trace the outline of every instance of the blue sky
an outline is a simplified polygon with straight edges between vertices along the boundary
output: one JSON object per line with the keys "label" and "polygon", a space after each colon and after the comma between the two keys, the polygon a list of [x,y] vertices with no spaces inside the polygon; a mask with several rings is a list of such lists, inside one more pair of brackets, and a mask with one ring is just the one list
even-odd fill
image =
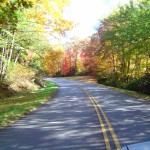
{"label": "blue sky", "polygon": [[130,1],[128,0],[71,0],[71,2],[69,6],[65,9],[64,15],[66,18],[67,19],[71,20],[77,24],[77,25],[74,29],[70,34],[70,36],[73,36],[81,38],[85,38],[91,35],[97,31],[95,29],[98,24],[99,24],[99,20],[105,17],[111,13],[113,9],[115,9],[118,5],[127,3]]}

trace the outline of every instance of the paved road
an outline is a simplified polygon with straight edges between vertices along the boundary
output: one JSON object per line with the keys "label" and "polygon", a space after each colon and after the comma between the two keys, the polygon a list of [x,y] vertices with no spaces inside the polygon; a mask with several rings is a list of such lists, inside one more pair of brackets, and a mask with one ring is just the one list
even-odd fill
{"label": "paved road", "polygon": [[[121,147],[127,144],[131,144],[150,140],[150,102],[149,102],[119,93],[98,85],[80,82],[78,81],[72,81],[61,79],[54,79],[47,79],[55,82],[59,85],[59,89],[56,95],[46,104],[36,111],[18,121],[11,126],[7,128],[0,131],[0,150],[104,150],[108,149],[116,150],[116,140]],[[99,103],[98,105],[96,101]]]}

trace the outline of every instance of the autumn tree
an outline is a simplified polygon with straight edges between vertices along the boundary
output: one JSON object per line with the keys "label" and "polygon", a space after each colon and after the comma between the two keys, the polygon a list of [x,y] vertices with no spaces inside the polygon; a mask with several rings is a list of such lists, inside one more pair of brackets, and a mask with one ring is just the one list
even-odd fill
{"label": "autumn tree", "polygon": [[[38,0],[4,0],[0,2],[0,10],[1,14],[0,19],[0,58],[0,74],[1,80],[6,80],[8,76],[7,75],[8,71],[16,69],[19,65],[25,66],[32,69],[37,72],[42,69],[41,61],[46,50],[50,48],[50,42],[47,37],[50,36],[54,38],[55,34],[64,35],[66,31],[72,29],[72,24],[69,20],[64,19],[62,13],[64,8],[68,2],[68,0],[57,0],[53,1],[45,0],[40,1]],[[29,69],[24,69],[27,70]]]}
{"label": "autumn tree", "polygon": [[98,70],[98,68],[99,60],[97,56],[98,56],[100,49],[99,38],[98,34],[93,34],[91,37],[84,40],[84,46],[80,55],[81,55],[81,59],[85,68],[86,68],[87,72],[92,75],[92,74],[94,75]]}
{"label": "autumn tree", "polygon": [[[149,7],[150,1],[143,0],[135,3],[132,1],[128,4],[121,6],[115,11],[102,21],[98,31],[101,45],[103,45],[100,54],[104,58],[101,58],[101,63],[106,64],[104,69],[100,71],[101,77],[105,74],[108,85],[109,83],[116,86],[120,84],[119,82],[127,83],[131,84],[130,83],[141,78],[147,74],[149,74],[149,41],[150,33],[148,29],[149,27],[149,16],[150,12]],[[110,70],[107,72],[107,68]],[[147,82],[146,80],[142,82]],[[101,73],[104,72],[104,74]]]}
{"label": "autumn tree", "polygon": [[62,69],[64,75],[73,75],[82,74],[82,72],[86,72],[86,70],[83,64],[82,57],[81,59],[82,50],[86,47],[86,43],[85,41],[87,40],[80,40],[74,37],[70,43],[68,43],[68,45],[65,49],[65,54],[64,63],[63,68],[64,66],[63,71]]}
{"label": "autumn tree", "polygon": [[53,46],[50,50],[46,51],[43,59],[43,67],[46,72],[49,76],[54,76],[59,72],[61,72],[63,65],[64,51],[62,47],[57,46]]}

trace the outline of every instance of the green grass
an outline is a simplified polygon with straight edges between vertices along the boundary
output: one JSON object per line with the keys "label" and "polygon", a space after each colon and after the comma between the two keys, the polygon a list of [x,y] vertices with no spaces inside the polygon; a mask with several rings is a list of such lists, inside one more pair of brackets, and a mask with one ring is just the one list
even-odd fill
{"label": "green grass", "polygon": [[34,92],[22,93],[18,93],[17,95],[10,97],[6,99],[0,100],[0,128],[6,127],[7,126],[16,120],[23,116],[28,114],[29,112],[34,110],[38,108],[41,104],[43,104],[48,101],[51,96],[55,93],[57,89],[57,85],[51,82],[47,82],[46,85],[46,87],[41,89]]}

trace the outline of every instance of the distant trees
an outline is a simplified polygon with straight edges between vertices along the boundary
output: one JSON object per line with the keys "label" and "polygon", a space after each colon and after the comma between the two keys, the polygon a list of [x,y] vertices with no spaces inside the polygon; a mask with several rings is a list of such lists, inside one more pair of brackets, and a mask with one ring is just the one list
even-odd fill
{"label": "distant trees", "polygon": [[63,60],[64,54],[65,53],[62,47],[61,47],[54,45],[50,50],[46,51],[44,56],[43,59],[43,68],[49,76],[53,76],[58,75],[59,72],[61,72],[63,64]]}
{"label": "distant trees", "polygon": [[[74,39],[73,42],[69,43],[64,47],[63,46],[60,51],[60,48],[58,51],[58,46],[54,46],[48,51],[46,51],[46,55],[44,57],[43,65],[44,69],[49,76],[67,76],[83,74],[83,72],[86,73],[87,71],[87,67],[84,65],[83,60],[84,62],[84,57],[82,54],[83,50],[86,46],[87,42],[87,40],[80,40]],[[56,68],[58,69],[54,69],[54,67]],[[55,67],[58,66],[60,67]]]}

